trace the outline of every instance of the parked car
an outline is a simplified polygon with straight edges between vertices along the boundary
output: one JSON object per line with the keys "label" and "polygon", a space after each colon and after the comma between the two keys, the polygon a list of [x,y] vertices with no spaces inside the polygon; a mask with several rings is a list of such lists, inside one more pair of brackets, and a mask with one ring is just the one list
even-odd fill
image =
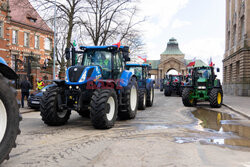
{"label": "parked car", "polygon": [[44,92],[49,88],[53,86],[55,86],[55,84],[52,84],[45,86],[43,89],[39,90],[36,91],[29,96],[28,101],[28,107],[32,108],[33,109],[39,109],[40,107],[40,100]]}

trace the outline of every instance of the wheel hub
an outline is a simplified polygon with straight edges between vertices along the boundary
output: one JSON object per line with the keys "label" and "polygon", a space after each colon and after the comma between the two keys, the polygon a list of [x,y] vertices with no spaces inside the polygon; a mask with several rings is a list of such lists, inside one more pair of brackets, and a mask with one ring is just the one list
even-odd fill
{"label": "wheel hub", "polygon": [[131,89],[130,98],[130,105],[132,110],[134,111],[136,109],[137,99],[137,94],[136,87],[133,85]]}
{"label": "wheel hub", "polygon": [[116,106],[114,105],[116,105],[115,102],[114,98],[111,96],[110,96],[107,102],[107,109],[106,116],[109,121],[110,121],[114,118]]}
{"label": "wheel hub", "polygon": [[0,100],[0,144],[2,140],[3,140],[7,126],[7,114],[6,109],[1,99]]}

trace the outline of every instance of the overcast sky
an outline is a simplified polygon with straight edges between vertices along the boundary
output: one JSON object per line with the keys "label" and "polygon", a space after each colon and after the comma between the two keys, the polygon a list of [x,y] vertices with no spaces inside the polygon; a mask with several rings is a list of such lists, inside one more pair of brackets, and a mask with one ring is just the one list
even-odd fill
{"label": "overcast sky", "polygon": [[225,34],[225,0],[141,0],[140,10],[142,15],[148,16],[148,20],[142,27],[144,34],[144,41],[147,46],[148,59],[159,59],[162,52],[166,49],[167,43],[171,37],[175,37],[179,43],[179,47],[185,54],[185,59],[192,59],[195,57],[203,60],[206,64],[211,55],[216,66],[222,67],[222,61],[224,52]]}

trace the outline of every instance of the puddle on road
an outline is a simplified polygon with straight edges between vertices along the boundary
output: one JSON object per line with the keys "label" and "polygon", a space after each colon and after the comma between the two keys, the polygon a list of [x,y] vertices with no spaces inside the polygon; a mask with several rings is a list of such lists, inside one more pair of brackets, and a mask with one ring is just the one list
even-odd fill
{"label": "puddle on road", "polygon": [[[198,119],[198,125],[194,128],[200,131],[204,131],[211,132],[215,134],[213,137],[205,138],[190,138],[192,137],[184,138],[175,138],[175,142],[182,144],[183,143],[199,142],[204,143],[220,145],[231,146],[237,146],[250,147],[250,125],[249,121],[240,120],[236,118],[229,114],[199,108],[196,111],[192,112],[193,116]],[[215,136],[220,136],[218,137]]]}

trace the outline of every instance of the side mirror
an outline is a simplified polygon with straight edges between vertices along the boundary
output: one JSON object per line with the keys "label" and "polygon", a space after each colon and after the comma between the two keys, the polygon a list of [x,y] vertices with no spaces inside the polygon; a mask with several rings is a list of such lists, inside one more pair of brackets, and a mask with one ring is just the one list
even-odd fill
{"label": "side mirror", "polygon": [[220,72],[220,68],[217,68],[217,72],[219,73]]}
{"label": "side mirror", "polygon": [[152,66],[150,64],[148,67],[148,70],[152,70]]}
{"label": "side mirror", "polygon": [[70,58],[70,48],[66,48],[65,50],[66,60],[69,60]]}
{"label": "side mirror", "polygon": [[128,52],[124,52],[126,53],[123,53],[123,57],[125,61],[130,61],[129,53]]}

